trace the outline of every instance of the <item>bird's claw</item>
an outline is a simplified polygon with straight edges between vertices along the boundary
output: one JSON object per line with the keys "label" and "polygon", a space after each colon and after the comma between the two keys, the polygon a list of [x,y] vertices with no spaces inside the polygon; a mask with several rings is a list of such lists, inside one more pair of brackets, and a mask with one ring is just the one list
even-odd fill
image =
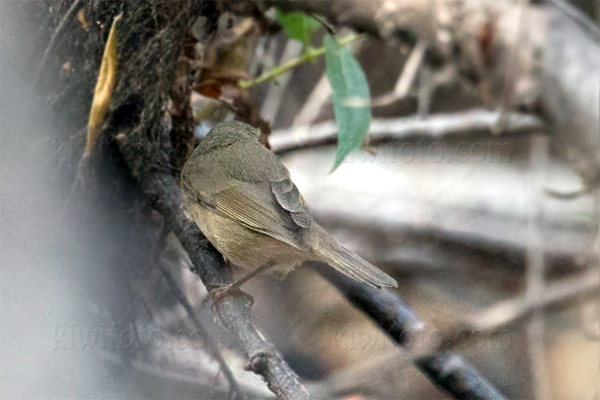
{"label": "bird's claw", "polygon": [[211,309],[214,312],[219,303],[228,295],[233,294],[237,294],[242,295],[247,297],[252,305],[254,304],[254,300],[253,296],[242,290],[239,286],[235,286],[232,284],[216,284],[210,288],[207,300],[212,300]]}

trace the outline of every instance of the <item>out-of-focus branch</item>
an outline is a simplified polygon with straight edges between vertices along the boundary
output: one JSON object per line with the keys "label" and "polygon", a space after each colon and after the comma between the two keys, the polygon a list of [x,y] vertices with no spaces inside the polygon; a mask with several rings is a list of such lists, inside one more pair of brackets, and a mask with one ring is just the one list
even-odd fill
{"label": "out-of-focus branch", "polygon": [[465,339],[473,335],[462,335],[465,333],[492,334],[510,326],[524,319],[534,311],[566,303],[582,296],[600,292],[600,275],[597,271],[591,270],[577,276],[563,279],[555,283],[547,285],[542,296],[538,298],[528,299],[526,295],[503,301],[481,312],[475,314],[468,319],[446,329],[443,333],[440,348],[447,348],[458,345]]}
{"label": "out-of-focus branch", "polygon": [[420,40],[412,50],[405,64],[402,72],[397,82],[393,91],[375,99],[372,102],[372,107],[379,107],[389,105],[407,96],[413,84],[422,63],[427,47],[426,41]]}
{"label": "out-of-focus branch", "polygon": [[[222,284],[232,283],[232,281],[222,257],[209,243],[183,208],[180,190],[170,171],[162,171],[154,167],[147,167],[136,175],[144,196],[156,210],[163,214],[167,226],[177,237],[188,254],[194,267],[193,272],[197,273],[207,287]],[[309,395],[296,374],[287,364],[280,353],[261,331],[252,312],[249,299],[242,296],[227,296],[216,306],[216,312],[225,327],[231,331],[248,357],[246,368],[264,377],[268,386],[279,399],[307,399]],[[126,142],[120,148],[125,159],[131,168],[145,164],[143,158],[144,150],[135,146],[144,146],[144,143]],[[121,135],[116,139],[122,142],[126,139]],[[162,159],[161,154],[157,154],[155,159]]]}
{"label": "out-of-focus branch", "polygon": [[[533,135],[530,139],[529,157],[530,169],[533,173],[530,186],[532,206],[528,221],[528,236],[526,258],[526,288],[525,297],[529,303],[534,299],[542,297],[545,290],[545,273],[546,269],[543,209],[544,204],[541,200],[545,175],[548,164],[548,144],[546,138]],[[547,399],[551,397],[548,382],[548,373],[545,358],[545,317],[543,309],[535,308],[527,324],[527,335],[530,371],[532,378],[532,384],[536,399]]]}
{"label": "out-of-focus branch", "polygon": [[600,39],[600,31],[597,25],[592,21],[581,11],[570,3],[564,0],[549,0],[552,4],[564,13],[570,18],[571,18],[588,31],[594,37]]}
{"label": "out-of-focus branch", "polygon": [[[428,41],[431,59],[453,64],[464,79],[486,88],[481,92],[487,101],[497,104],[503,99],[506,88],[510,87],[511,108],[519,106],[539,106],[556,128],[555,139],[561,152],[590,186],[600,187],[600,138],[597,131],[600,121],[600,82],[597,78],[597,72],[600,68],[600,53],[597,37],[592,37],[567,15],[559,11],[551,4],[538,4],[489,0],[473,1],[467,0],[432,2],[413,0],[356,0],[334,1],[310,0],[301,1],[279,0],[265,0],[266,5],[276,5],[283,9],[317,13],[336,23],[369,33],[390,43],[423,39]],[[528,39],[524,44],[523,37]]]}
{"label": "out-of-focus branch", "polygon": [[326,74],[322,74],[322,75],[318,82],[313,89],[303,106],[294,119],[293,125],[298,126],[306,126],[311,125],[318,117],[323,107],[331,95],[332,91]]}
{"label": "out-of-focus branch", "polygon": [[[310,126],[318,118],[323,108],[330,98],[332,93],[332,89],[326,74],[323,73],[302,107],[293,120],[293,125],[298,126]],[[350,48],[350,51],[356,55],[365,44],[365,41],[360,41]]]}
{"label": "out-of-focus branch", "polygon": [[[178,359],[176,353],[170,351],[170,355],[158,354],[164,358],[145,360],[135,359],[127,360],[128,368],[133,368],[140,376],[136,377],[138,385],[146,379],[158,387],[162,385],[172,388],[177,388],[175,393],[194,393],[197,397],[199,393],[205,394],[209,393],[211,397],[216,398],[231,399],[231,393],[226,386],[219,387],[215,386],[215,377],[219,372],[218,368],[209,363],[194,366],[186,365],[187,360]],[[270,392],[259,382],[247,382],[240,382],[242,391],[252,399],[275,399],[274,395]],[[109,352],[102,352],[103,361],[112,364],[121,366],[124,362],[122,358]],[[184,366],[185,372],[167,367],[163,364],[166,357],[174,357],[174,362]],[[166,331],[164,337],[176,340],[175,336],[171,338]],[[191,374],[195,372],[196,376]]]}
{"label": "out-of-focus branch", "polygon": [[[292,76],[292,73],[284,74],[278,76],[277,85],[270,85],[266,88],[267,92],[263,100],[261,107],[261,116],[267,121],[274,122],[280,108],[283,104],[282,100],[283,96],[287,89]],[[285,45],[279,64],[285,64],[292,60],[297,59],[304,49],[302,44],[300,42],[293,40],[288,40]]]}
{"label": "out-of-focus branch", "polygon": [[[368,137],[369,143],[373,144],[395,140],[400,140],[408,137],[421,136],[436,138],[459,135],[488,134],[494,133],[501,113],[479,109],[458,113],[432,115],[426,119],[411,117],[385,120],[381,119],[373,120],[369,129]],[[331,121],[308,127],[296,127],[272,132],[269,138],[271,149],[277,153],[284,153],[299,149],[333,143],[337,142],[337,126]],[[540,131],[545,128],[543,122],[535,116],[527,114],[515,113],[508,113],[504,127],[504,133],[511,134],[519,134]]]}
{"label": "out-of-focus branch", "polygon": [[[328,267],[316,266],[317,270],[334,286],[356,307],[371,317],[378,326],[382,329],[397,343],[402,346],[408,346],[419,339],[419,334],[424,331],[425,325],[411,309],[395,294],[388,290],[373,290],[343,275]],[[415,364],[429,379],[456,399],[504,399],[504,396],[475,369],[459,356],[449,351],[435,351],[417,355],[413,360]]]}

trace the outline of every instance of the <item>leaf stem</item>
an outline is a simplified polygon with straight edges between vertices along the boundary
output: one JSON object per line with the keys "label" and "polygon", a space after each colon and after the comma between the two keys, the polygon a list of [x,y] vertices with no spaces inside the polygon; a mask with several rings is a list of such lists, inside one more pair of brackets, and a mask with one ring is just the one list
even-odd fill
{"label": "leaf stem", "polygon": [[314,13],[309,11],[310,12],[306,12],[306,14],[319,22],[327,31],[330,35],[335,36],[336,32],[332,25],[328,23],[325,19],[318,15]]}
{"label": "leaf stem", "polygon": [[[302,64],[312,60],[319,56],[323,55],[326,51],[325,47],[320,47],[320,48],[312,50],[299,57],[284,64],[276,67],[258,77],[252,81],[242,80],[238,81],[238,86],[245,89],[275,78],[278,76],[283,74]],[[349,36],[348,36],[338,42],[340,46],[345,46],[364,37],[364,34],[354,34]]]}

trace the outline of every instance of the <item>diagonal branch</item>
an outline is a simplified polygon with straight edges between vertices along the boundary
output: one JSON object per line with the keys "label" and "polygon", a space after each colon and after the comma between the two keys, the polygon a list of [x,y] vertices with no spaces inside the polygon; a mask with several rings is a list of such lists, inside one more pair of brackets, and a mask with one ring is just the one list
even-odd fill
{"label": "diagonal branch", "polygon": [[442,338],[439,348],[450,348],[458,345],[470,335],[464,335],[465,332],[476,332],[480,334],[493,334],[513,325],[526,318],[536,310],[540,310],[570,302],[581,296],[600,293],[600,277],[597,271],[592,270],[573,277],[566,278],[548,285],[541,296],[537,298],[529,299],[524,295],[502,301],[470,317],[451,326],[442,332]]}
{"label": "diagonal branch", "polygon": [[[209,243],[183,208],[180,190],[170,172],[151,168],[135,174],[144,195],[154,208],[163,214],[167,226],[177,237],[188,254],[193,264],[193,271],[199,275],[205,286],[209,287],[214,285],[231,283],[231,277],[228,273],[222,257]],[[270,389],[281,399],[306,399],[310,396],[297,375],[287,364],[280,353],[259,328],[247,297],[227,296],[216,306],[216,312],[225,327],[231,331],[244,351],[249,361],[245,368],[262,376]],[[133,147],[137,144],[125,142],[120,148],[125,159],[132,170],[137,165],[144,165],[141,159],[142,149]],[[118,140],[124,139],[123,135],[119,135]]]}
{"label": "diagonal branch", "polygon": [[423,62],[427,47],[427,44],[425,40],[420,40],[414,47],[405,63],[403,70],[392,92],[390,92],[377,98],[372,100],[372,107],[380,107],[392,104],[408,96],[411,89],[417,76],[417,74]]}
{"label": "diagonal branch", "polygon": [[[424,330],[425,325],[411,309],[396,295],[392,292],[387,290],[375,291],[340,274],[329,268],[316,268],[320,273],[334,286],[356,307],[371,317],[395,342],[404,347],[410,348]],[[504,399],[503,395],[474,368],[461,357],[449,351],[437,350],[432,350],[426,354],[416,355],[413,362],[429,379],[456,399],[478,399],[497,400]]]}

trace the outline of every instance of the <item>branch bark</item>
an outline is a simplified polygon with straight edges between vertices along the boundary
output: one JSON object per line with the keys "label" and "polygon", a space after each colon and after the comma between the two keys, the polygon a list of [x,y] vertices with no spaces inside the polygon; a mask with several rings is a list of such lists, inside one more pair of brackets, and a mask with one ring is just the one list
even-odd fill
{"label": "branch bark", "polygon": [[[461,113],[443,114],[433,115],[425,119],[412,117],[384,120],[372,120],[367,138],[370,144],[374,144],[404,139],[408,137],[424,136],[431,138],[440,138],[450,136],[482,134],[494,134],[502,114],[497,112],[480,109],[476,109]],[[318,146],[337,142],[337,125],[331,121],[308,127],[297,127],[272,132],[269,138],[271,149],[277,153],[285,153],[299,149]],[[544,128],[544,124],[540,119],[532,115],[517,113],[510,113],[503,117],[506,121],[503,129],[503,133],[514,134],[541,132]]]}
{"label": "branch bark", "polygon": [[[399,345],[409,348],[419,337],[420,332],[424,331],[425,325],[411,309],[393,292],[387,290],[375,291],[338,273],[331,268],[316,267],[318,271],[357,308],[364,312]],[[449,351],[435,350],[415,356],[413,363],[435,384],[456,399],[476,399],[497,400],[504,399],[503,395],[474,368],[461,357]]]}

